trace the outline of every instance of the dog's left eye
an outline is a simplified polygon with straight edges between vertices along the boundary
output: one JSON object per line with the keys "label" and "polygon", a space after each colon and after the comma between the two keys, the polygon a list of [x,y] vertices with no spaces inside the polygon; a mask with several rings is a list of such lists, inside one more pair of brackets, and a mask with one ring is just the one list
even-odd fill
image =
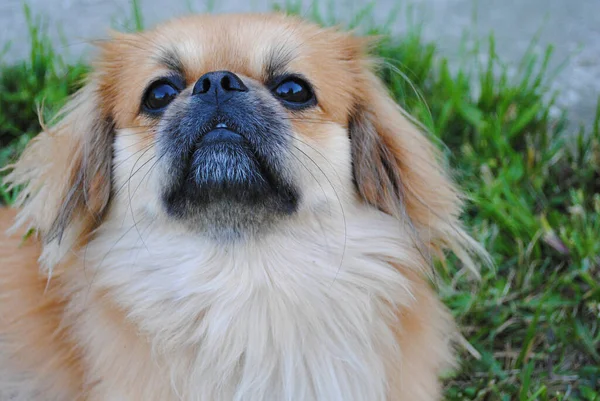
{"label": "dog's left eye", "polygon": [[150,112],[158,112],[164,109],[168,104],[172,102],[179,93],[179,90],[171,84],[163,81],[158,81],[150,86],[144,97],[143,105],[146,110]]}
{"label": "dog's left eye", "polygon": [[283,101],[285,105],[294,108],[302,108],[314,105],[317,102],[313,91],[310,85],[305,81],[297,77],[288,77],[279,83],[273,90],[274,95]]}

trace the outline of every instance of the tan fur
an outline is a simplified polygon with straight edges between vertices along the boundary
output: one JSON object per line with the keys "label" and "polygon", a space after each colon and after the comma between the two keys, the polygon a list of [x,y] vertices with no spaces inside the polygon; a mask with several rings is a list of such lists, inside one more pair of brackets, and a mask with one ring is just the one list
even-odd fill
{"label": "tan fur", "polygon": [[[21,230],[9,238],[4,234],[13,223],[16,214],[14,210],[0,209],[0,230],[2,237],[0,249],[0,359],[0,400],[8,399],[15,394],[19,394],[16,400],[36,399],[55,400],[75,399],[82,392],[82,374],[75,345],[68,337],[63,321],[65,301],[61,286],[61,277],[56,277],[49,283],[47,277],[40,273],[38,261],[41,251],[40,243],[35,237],[23,239],[25,233]],[[37,394],[42,389],[44,396]]]}
{"label": "tan fur", "polygon": [[[439,373],[452,364],[451,341],[455,331],[452,321],[426,280],[431,272],[429,256],[450,249],[472,267],[471,252],[480,250],[460,225],[461,197],[441,165],[435,148],[391,99],[374,74],[367,41],[336,30],[320,28],[289,16],[273,15],[194,16],[171,22],[143,34],[117,34],[103,45],[88,84],[65,109],[62,119],[33,140],[7,179],[14,185],[24,185],[16,225],[37,230],[35,235],[22,243],[23,228],[1,241],[0,254],[0,400],[150,400],[431,401],[440,399]],[[165,50],[179,59],[188,88],[206,71],[231,70],[253,85],[264,84],[265,64],[272,53],[288,55],[287,70],[301,73],[315,85],[318,107],[288,116],[294,131],[293,168],[304,195],[297,213],[260,237],[245,239],[243,243],[222,245],[187,230],[164,214],[159,201],[160,170],[154,168],[156,122],[139,113],[140,98],[147,84],[168,71],[158,61]],[[3,232],[16,220],[13,210],[0,211],[0,228]]]}

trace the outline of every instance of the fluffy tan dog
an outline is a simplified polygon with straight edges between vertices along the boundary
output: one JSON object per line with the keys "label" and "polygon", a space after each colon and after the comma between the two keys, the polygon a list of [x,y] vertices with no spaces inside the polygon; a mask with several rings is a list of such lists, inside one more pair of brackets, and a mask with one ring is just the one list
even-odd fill
{"label": "fluffy tan dog", "polygon": [[[69,102],[59,121],[32,141],[8,177],[10,183],[23,186],[17,212],[5,209],[0,215],[2,233],[15,223],[21,229],[0,243],[0,400],[166,401],[171,400],[232,401],[428,401],[440,398],[439,372],[451,363],[452,321],[428,284],[432,256],[450,249],[467,263],[476,243],[461,229],[461,197],[439,162],[435,149],[396,105],[374,73],[367,40],[281,15],[195,16],[176,20],[141,34],[118,34],[100,46],[101,53],[84,88]],[[22,238],[28,228],[35,228],[35,236]]]}

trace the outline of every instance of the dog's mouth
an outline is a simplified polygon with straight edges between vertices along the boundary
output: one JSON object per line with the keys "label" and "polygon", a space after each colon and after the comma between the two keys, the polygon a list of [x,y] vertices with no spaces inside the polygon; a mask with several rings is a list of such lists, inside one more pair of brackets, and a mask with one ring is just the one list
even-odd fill
{"label": "dog's mouth", "polygon": [[254,217],[266,212],[274,215],[289,214],[296,210],[299,195],[285,174],[284,151],[266,139],[277,133],[251,130],[221,118],[208,124],[203,125],[187,149],[180,153],[170,169],[173,173],[169,190],[164,195],[164,201],[170,214],[188,219],[193,216],[201,215],[204,220],[207,213],[214,213],[219,208],[218,214],[227,215],[225,220],[238,219],[242,214]]}
{"label": "dog's mouth", "polygon": [[200,141],[196,146],[203,146],[222,143],[223,144],[229,143],[230,144],[242,144],[247,142],[245,138],[238,132],[234,129],[230,127],[227,123],[221,122],[222,123],[217,123],[205,134],[201,137]]}
{"label": "dog's mouth", "polygon": [[198,139],[189,154],[185,185],[190,189],[200,191],[197,195],[203,197],[208,196],[214,201],[224,198],[242,200],[252,203],[258,200],[254,198],[274,188],[273,175],[270,170],[269,161],[263,159],[259,156],[254,144],[250,140],[231,124],[221,122],[212,126],[203,134]]}

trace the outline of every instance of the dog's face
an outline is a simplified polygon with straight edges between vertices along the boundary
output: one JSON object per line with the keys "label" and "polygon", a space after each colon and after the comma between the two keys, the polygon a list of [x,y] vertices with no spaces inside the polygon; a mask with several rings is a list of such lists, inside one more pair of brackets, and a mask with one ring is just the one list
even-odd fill
{"label": "dog's face", "polygon": [[[360,48],[356,39],[285,18],[215,16],[174,22],[139,37],[119,37],[105,48],[106,71],[99,77],[101,102],[112,117],[116,128],[114,178],[123,186],[137,168],[142,168],[132,179],[138,191],[128,200],[139,213],[161,214],[185,224],[188,228],[216,235],[236,236],[259,231],[308,209],[314,210],[340,201],[331,198],[351,187],[351,154],[348,128],[356,94],[360,91]],[[146,161],[153,169],[141,167]],[[328,159],[333,166],[324,165]]]}
{"label": "dog's face", "polygon": [[87,85],[66,109],[63,120],[33,141],[9,179],[17,183],[30,183],[22,198],[30,197],[22,219],[31,219],[47,242],[75,244],[102,223],[108,209],[129,210],[135,218],[164,219],[165,224],[179,225],[193,233],[204,233],[221,238],[238,238],[266,231],[309,214],[320,215],[353,203],[366,203],[411,225],[426,246],[441,247],[462,239],[457,219],[460,208],[459,197],[436,160],[436,154],[429,142],[404,116],[371,70],[372,63],[366,52],[366,41],[336,30],[324,29],[284,15],[198,16],[174,21],[149,32],[132,35],[119,34],[101,46],[101,54]]}

